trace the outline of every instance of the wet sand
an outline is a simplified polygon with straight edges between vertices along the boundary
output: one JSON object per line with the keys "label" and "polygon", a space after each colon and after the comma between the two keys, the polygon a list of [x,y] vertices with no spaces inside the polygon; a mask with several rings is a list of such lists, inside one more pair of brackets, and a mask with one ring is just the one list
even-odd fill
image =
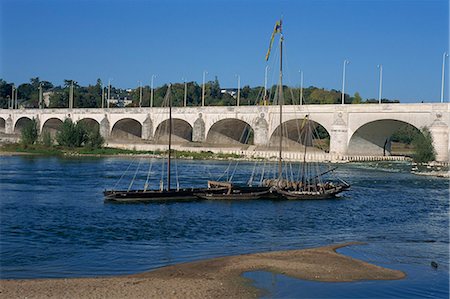
{"label": "wet sand", "polygon": [[361,280],[393,280],[405,278],[404,272],[384,268],[339,254],[335,250],[342,247],[362,243],[348,243],[309,249],[261,253],[224,257],[163,267],[155,270],[134,275],[96,278],[52,279],[6,280],[0,280],[0,298],[134,298],[255,298],[260,295],[259,290],[251,286],[249,280],[241,277],[242,273],[250,271],[263,270],[282,274],[301,279],[330,282],[345,282]]}

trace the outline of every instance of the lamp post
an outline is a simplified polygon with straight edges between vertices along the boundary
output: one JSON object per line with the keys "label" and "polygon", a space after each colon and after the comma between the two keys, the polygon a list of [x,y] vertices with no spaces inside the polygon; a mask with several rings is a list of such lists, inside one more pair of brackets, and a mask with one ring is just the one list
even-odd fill
{"label": "lamp post", "polygon": [[139,107],[143,106],[142,105],[142,85],[141,81],[138,81],[139,91]]}
{"label": "lamp post", "polygon": [[107,98],[107,107],[109,110],[110,106],[111,92],[111,81],[114,80],[110,78],[108,81],[108,85]]}
{"label": "lamp post", "polygon": [[43,108],[42,101],[42,85],[41,81],[38,88],[39,96],[39,104],[38,102],[39,109],[42,109]]}
{"label": "lamp post", "polygon": [[102,110],[104,108],[105,92],[104,87],[102,82],[101,85],[102,92],[101,97],[101,106]]}
{"label": "lamp post", "polygon": [[15,109],[18,109],[18,88],[15,88]]}
{"label": "lamp post", "polygon": [[267,105],[267,75],[269,67],[268,64],[265,68],[265,72],[264,85],[264,100],[263,98],[264,105]]}
{"label": "lamp post", "polygon": [[74,80],[71,80],[71,83],[69,91],[69,109],[73,109],[73,88]]}
{"label": "lamp post", "polygon": [[441,103],[443,103],[444,95],[445,73],[445,58],[449,56],[446,52],[443,53],[442,64],[442,73],[441,90]]}
{"label": "lamp post", "polygon": [[208,72],[206,71],[207,70],[203,71],[203,77],[202,92],[202,107],[205,106],[205,77]]}
{"label": "lamp post", "polygon": [[378,65],[377,64],[377,69],[378,67],[380,71],[379,72],[379,91],[378,98],[379,104],[381,104],[382,90],[382,80],[383,72],[383,68],[382,64]]}
{"label": "lamp post", "polygon": [[187,85],[186,78],[182,78],[182,79],[184,83],[184,99],[183,104],[184,102],[184,107],[188,106],[187,105]]}
{"label": "lamp post", "polygon": [[153,104],[154,90],[153,86],[154,82],[154,78],[158,77],[157,76],[153,74],[152,73],[151,80],[151,92],[150,103],[150,107],[153,107]]}
{"label": "lamp post", "polygon": [[14,98],[15,100],[15,85],[12,85],[12,90],[11,94],[10,107],[8,108],[13,109],[14,109],[15,103]]}
{"label": "lamp post", "polygon": [[240,104],[240,75],[236,74],[238,75],[234,75],[238,78],[238,84],[237,99],[237,106],[241,105]]}
{"label": "lamp post", "polygon": [[299,70],[300,76],[300,100],[299,102],[301,106],[303,103],[303,71]]}
{"label": "lamp post", "polygon": [[349,62],[346,58],[343,63],[343,74],[342,91],[342,104],[345,104],[345,83],[346,69],[346,65],[350,63]]}

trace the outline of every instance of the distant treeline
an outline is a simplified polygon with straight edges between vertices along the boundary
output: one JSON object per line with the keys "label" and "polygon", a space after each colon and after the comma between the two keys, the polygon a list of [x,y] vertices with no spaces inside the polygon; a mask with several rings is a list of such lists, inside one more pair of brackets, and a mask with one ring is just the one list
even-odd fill
{"label": "distant treeline", "polygon": [[[41,86],[43,94],[49,98],[49,108],[59,108],[68,107],[69,91],[73,80],[64,80],[64,86],[54,86],[51,82],[41,80],[37,77],[30,79],[30,83],[24,83],[16,86],[18,103],[20,107],[39,108],[39,87]],[[102,106],[102,87],[105,99],[107,95],[107,85],[98,78],[95,85],[81,86],[74,81],[74,108],[98,108]],[[210,81],[205,84],[205,106],[231,106],[236,105],[237,97],[236,89],[224,92],[216,76],[214,81]],[[303,104],[336,104],[341,103],[341,91],[332,89],[328,90],[311,86],[303,89]],[[240,89],[240,105],[255,105],[272,104],[276,89],[275,85],[268,89],[266,101],[264,101],[264,90],[263,86],[251,87],[247,85]],[[134,107],[139,106],[141,92],[139,87],[129,90],[111,86],[109,98],[132,101],[125,106]],[[187,106],[201,106],[202,86],[193,81],[186,83],[187,90],[186,97]],[[9,100],[12,95],[13,84],[0,78],[0,108],[7,108]],[[185,91],[185,83],[174,83],[171,89],[173,106],[183,106]],[[284,86],[283,89],[285,104],[298,104],[300,100],[301,89]],[[370,103],[378,103],[377,99],[363,99],[357,91],[353,96],[345,94],[345,103],[349,104]],[[154,89],[153,106],[158,107],[162,104],[168,85],[166,84]],[[142,86],[142,106],[149,106],[151,94],[150,86]],[[381,99],[385,103],[398,103],[398,100]],[[111,103],[110,108],[116,105]]]}

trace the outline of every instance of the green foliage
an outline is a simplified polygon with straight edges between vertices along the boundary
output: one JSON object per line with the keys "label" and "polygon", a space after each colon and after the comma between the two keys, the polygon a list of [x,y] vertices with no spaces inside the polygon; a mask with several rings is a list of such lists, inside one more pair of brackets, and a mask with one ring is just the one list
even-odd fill
{"label": "green foliage", "polygon": [[418,133],[420,136],[420,131],[416,128],[411,125],[407,124],[405,124],[396,131],[391,137],[391,141],[396,142],[398,142],[406,144],[411,144],[411,143]]}
{"label": "green foliage", "polygon": [[[43,81],[37,77],[30,79],[30,83],[26,83],[18,85],[18,97],[21,105],[38,108],[39,86],[43,86],[43,92],[51,90],[49,108],[68,108],[69,90],[73,80],[65,79],[63,86],[55,86],[47,81]],[[74,108],[101,108],[102,90],[103,83],[98,78],[95,85],[81,86],[74,82]],[[329,90],[310,86],[303,89],[303,104],[341,104],[341,91],[333,89]],[[205,105],[210,106],[218,105],[229,106],[235,106],[237,96],[232,97],[227,93],[223,93],[219,80],[216,76],[214,79],[205,83]],[[243,85],[240,92],[240,105],[257,105],[263,103],[263,87],[259,86],[253,87]],[[111,99],[133,100],[128,106],[133,107],[139,106],[139,86],[131,90],[132,91],[111,86]],[[202,90],[202,85],[192,81],[187,83],[187,106],[201,106]],[[172,106],[177,107],[183,106],[185,84],[181,83],[172,83]],[[293,88],[283,85],[284,105],[299,104],[300,88]],[[12,84],[0,79],[0,108],[7,108],[8,99],[11,95]],[[161,106],[167,90],[167,84],[154,88],[154,94],[153,107]],[[363,100],[359,93],[355,93],[353,97],[345,93],[345,103],[378,103],[377,99],[369,99]],[[146,85],[142,87],[142,106],[147,108],[150,104],[150,97],[151,91],[150,86]],[[268,88],[268,93],[271,102],[278,86],[274,85]],[[398,100],[381,99],[383,103],[398,103]],[[110,108],[121,106],[111,104]]]}
{"label": "green foliage", "polygon": [[104,143],[104,138],[101,136],[98,128],[94,129],[88,129],[82,122],[73,123],[71,119],[67,118],[63,123],[60,130],[56,136],[56,140],[60,146],[68,147],[73,148],[78,148],[84,146],[90,149],[97,149],[101,148]]}
{"label": "green foliage", "polygon": [[96,129],[88,130],[87,139],[85,143],[86,146],[90,149],[98,149],[102,147],[104,143],[105,140],[104,139],[101,135],[98,128]]}
{"label": "green foliage", "polygon": [[352,104],[360,104],[362,101],[362,99],[359,93],[357,91],[354,95],[352,102]]}
{"label": "green foliage", "polygon": [[73,123],[71,119],[67,117],[64,121],[61,127],[61,130],[57,133],[56,137],[56,141],[57,141],[59,145],[69,147],[80,147],[87,141],[88,135],[87,131],[82,123]]}
{"label": "green foliage", "polygon": [[22,144],[27,145],[32,145],[37,141],[38,137],[37,121],[33,118],[31,121],[26,123],[21,132],[21,140]]}
{"label": "green foliage", "polygon": [[44,131],[42,135],[42,144],[46,147],[51,147],[53,145],[53,141],[51,135],[49,131]]}
{"label": "green foliage", "polygon": [[428,128],[424,127],[422,130],[422,134],[416,134],[413,140],[412,139],[412,144],[414,147],[413,161],[420,163],[423,163],[435,160],[435,151],[432,143],[433,141],[431,134]]}
{"label": "green foliage", "polygon": [[339,92],[335,91],[328,91],[323,89],[319,89],[315,88],[311,92],[306,100],[306,103],[311,104],[334,104],[339,103],[341,98],[341,94]]}

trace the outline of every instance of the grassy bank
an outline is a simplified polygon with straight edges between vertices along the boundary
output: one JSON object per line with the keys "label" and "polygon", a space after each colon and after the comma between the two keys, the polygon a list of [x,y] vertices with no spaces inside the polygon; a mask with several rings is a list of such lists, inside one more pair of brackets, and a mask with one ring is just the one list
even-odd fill
{"label": "grassy bank", "polygon": [[[29,145],[24,145],[20,143],[14,143],[12,144],[5,144],[0,147],[0,153],[15,153],[35,155],[62,156],[112,156],[135,155],[146,155],[154,157],[162,157],[167,155],[167,151],[143,151],[122,149],[106,147],[91,149],[86,147],[74,148],[59,146],[51,146],[49,147],[41,144]],[[242,158],[240,155],[234,154],[215,153],[208,151],[195,152],[185,151],[177,151],[173,150],[171,155],[184,159],[202,160],[209,159],[217,159],[221,160],[230,159],[238,159]]]}

